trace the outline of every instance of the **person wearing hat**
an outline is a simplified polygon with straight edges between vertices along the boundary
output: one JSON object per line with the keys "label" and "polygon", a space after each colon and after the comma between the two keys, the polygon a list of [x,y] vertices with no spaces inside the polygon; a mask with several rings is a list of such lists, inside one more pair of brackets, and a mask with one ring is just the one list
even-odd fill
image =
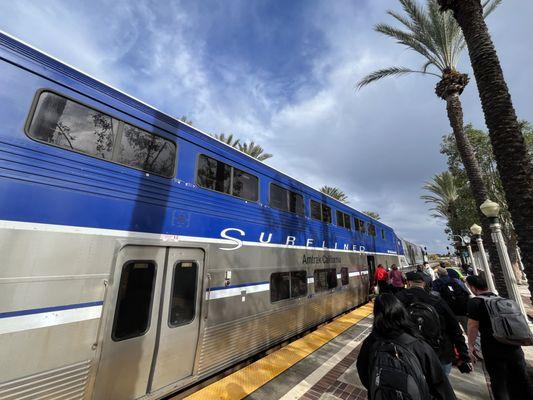
{"label": "person wearing hat", "polygon": [[444,299],[455,315],[465,332],[467,329],[467,306],[470,295],[460,280],[456,278],[450,277],[448,271],[444,268],[439,266],[437,270],[438,279],[433,282],[433,291],[439,293],[442,299]]}
{"label": "person wearing hat", "polygon": [[[433,347],[439,357],[442,367],[447,375],[451,372],[452,363],[455,359],[455,348],[459,354],[459,366],[466,363],[470,365],[470,359],[467,346],[460,326],[452,311],[443,299],[429,293],[425,289],[425,283],[424,274],[420,272],[410,272],[406,274],[407,286],[408,288],[396,294],[397,298],[404,304],[413,317],[416,313],[416,309],[427,309],[429,316],[435,319],[428,318],[423,321],[417,318],[414,322],[418,325],[422,334],[440,329],[440,335],[437,331],[438,340],[431,338],[425,337]],[[425,324],[433,324],[429,327]]]}

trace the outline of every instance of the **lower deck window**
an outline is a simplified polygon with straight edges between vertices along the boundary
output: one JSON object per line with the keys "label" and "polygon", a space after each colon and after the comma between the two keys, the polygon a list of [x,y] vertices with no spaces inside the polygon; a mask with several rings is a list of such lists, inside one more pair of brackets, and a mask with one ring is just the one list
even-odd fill
{"label": "lower deck window", "polygon": [[289,272],[280,272],[271,274],[270,281],[270,290],[271,302],[275,302],[287,299],[302,297],[307,295],[307,275],[306,271],[293,271]]}
{"label": "lower deck window", "polygon": [[122,271],[116,306],[114,322],[112,332],[112,340],[119,341],[144,335],[148,331],[150,319],[156,267],[154,263],[137,261],[125,264]]}
{"label": "lower deck window", "polygon": [[314,278],[315,292],[319,292],[331,289],[337,287],[337,277],[335,268],[329,268],[325,269],[314,270]]}

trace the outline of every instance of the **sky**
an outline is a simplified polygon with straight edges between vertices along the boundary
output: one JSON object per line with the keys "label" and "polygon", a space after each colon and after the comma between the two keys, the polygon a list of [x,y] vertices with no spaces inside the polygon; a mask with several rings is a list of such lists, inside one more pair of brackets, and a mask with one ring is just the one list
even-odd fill
{"label": "sky", "polygon": [[[428,207],[420,198],[423,184],[446,168],[446,160],[439,152],[442,136],[451,132],[445,110],[445,103],[434,95],[435,79],[418,75],[384,80],[356,92],[355,85],[359,79],[377,69],[394,65],[416,68],[424,64],[419,55],[372,30],[377,22],[394,22],[385,12],[389,9],[401,11],[397,0],[223,0],[154,1],[102,0],[74,0],[18,1],[0,0],[0,29],[129,94],[175,117],[187,116],[195,126],[207,132],[233,134],[244,140],[253,140],[275,156],[266,163],[315,188],[325,185],[340,187],[349,197],[349,205],[357,209],[374,211],[402,237],[427,246],[429,251],[444,252],[447,243],[444,221],[433,219]],[[533,63],[533,2],[524,0],[506,0],[487,20],[519,118],[533,121],[533,109],[530,105],[533,76],[528,69]],[[465,52],[459,67],[472,78],[462,96],[465,121],[485,130],[485,124],[472,72]]]}

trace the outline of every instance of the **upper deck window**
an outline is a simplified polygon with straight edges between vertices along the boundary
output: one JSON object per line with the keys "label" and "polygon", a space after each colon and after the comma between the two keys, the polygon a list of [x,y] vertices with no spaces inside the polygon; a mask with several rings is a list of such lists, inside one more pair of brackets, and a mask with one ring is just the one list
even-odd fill
{"label": "upper deck window", "polygon": [[331,208],[328,206],[322,203],[313,200],[310,201],[311,213],[311,218],[319,220],[322,220],[323,222],[330,223],[332,222],[332,217]]}
{"label": "upper deck window", "polygon": [[360,231],[362,233],[366,233],[365,226],[365,222],[357,218],[354,218],[355,225],[355,229],[356,231]]}
{"label": "upper deck window", "polygon": [[245,199],[245,200],[258,201],[258,178],[255,176],[224,163],[202,154],[199,158],[198,166],[197,181],[198,185],[213,190],[228,194]]}
{"label": "upper deck window", "polygon": [[112,117],[51,92],[42,92],[39,97],[28,130],[28,135],[37,140],[59,147],[118,163],[130,167],[166,177],[171,177],[174,172],[176,153],[176,146],[173,142],[125,123]]}
{"label": "upper deck window", "polygon": [[304,209],[303,196],[299,194],[283,188],[275,184],[271,183],[270,186],[270,206],[281,210],[288,211],[301,215],[304,215]]}
{"label": "upper deck window", "polygon": [[349,230],[351,230],[351,219],[349,215],[340,211],[337,210],[336,213],[337,221],[337,225],[345,228]]}
{"label": "upper deck window", "polygon": [[376,230],[375,225],[370,223],[368,226],[368,231],[369,235],[374,236],[376,236]]}

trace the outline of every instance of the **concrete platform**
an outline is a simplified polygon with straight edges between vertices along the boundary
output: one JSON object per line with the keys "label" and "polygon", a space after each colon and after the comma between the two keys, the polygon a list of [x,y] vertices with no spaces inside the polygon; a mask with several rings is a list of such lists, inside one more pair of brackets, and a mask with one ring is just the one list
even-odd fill
{"label": "concrete platform", "polygon": [[[366,392],[359,379],[355,365],[362,341],[369,334],[372,322],[371,305],[366,305],[343,316],[254,363],[187,397],[190,400],[200,399],[249,400],[272,400],[276,399],[289,400],[303,399],[307,400],[366,399]],[[482,363],[478,362],[472,374],[462,374],[454,368],[449,378],[459,400],[491,400],[488,384]]]}

